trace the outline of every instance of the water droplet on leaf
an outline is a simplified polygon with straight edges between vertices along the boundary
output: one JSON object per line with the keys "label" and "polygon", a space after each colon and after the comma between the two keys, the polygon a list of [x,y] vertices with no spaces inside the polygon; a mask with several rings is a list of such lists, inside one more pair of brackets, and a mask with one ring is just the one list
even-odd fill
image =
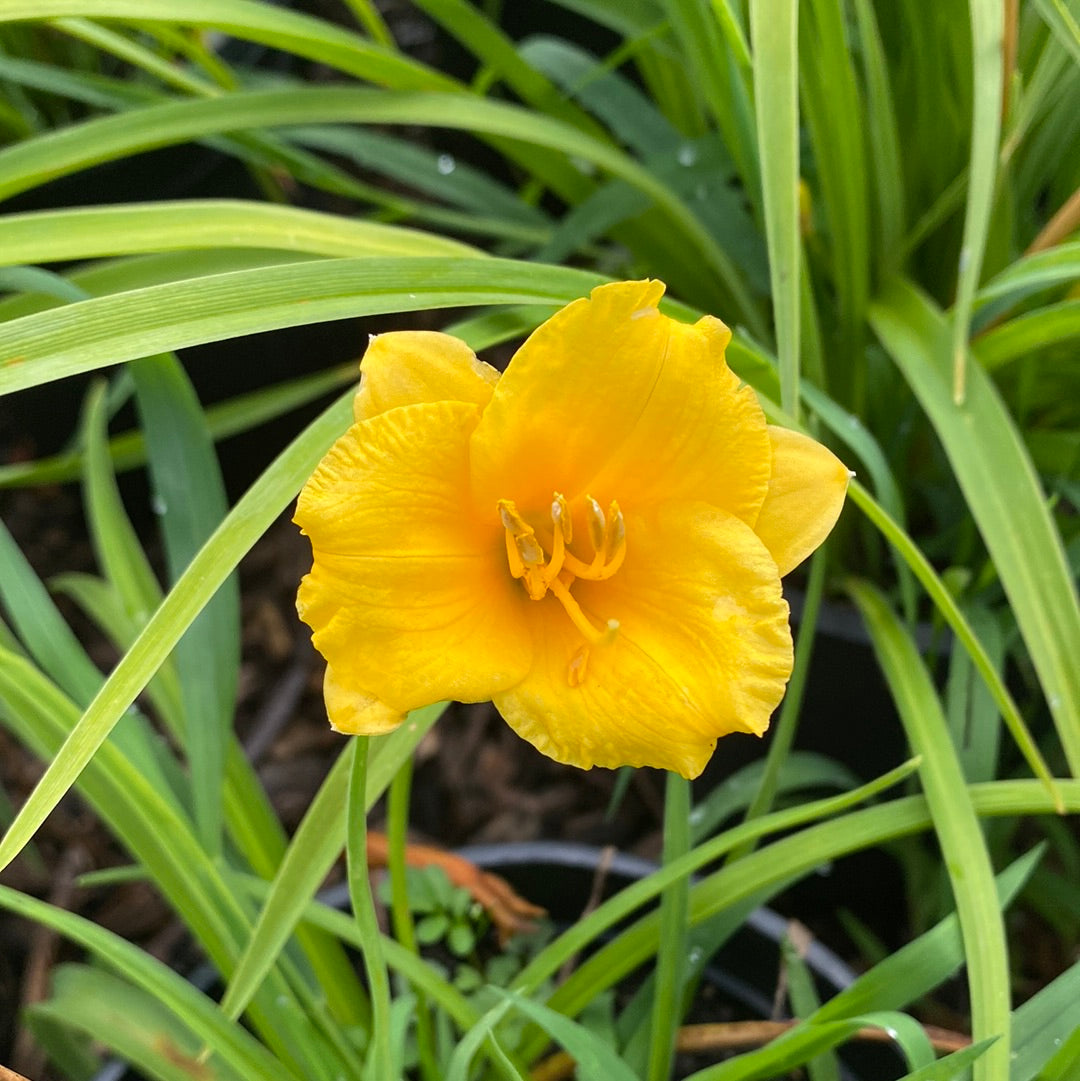
{"label": "water droplet on leaf", "polygon": [[691,166],[695,164],[698,156],[696,148],[690,144],[685,144],[680,146],[677,152],[676,157],[679,164],[685,167]]}

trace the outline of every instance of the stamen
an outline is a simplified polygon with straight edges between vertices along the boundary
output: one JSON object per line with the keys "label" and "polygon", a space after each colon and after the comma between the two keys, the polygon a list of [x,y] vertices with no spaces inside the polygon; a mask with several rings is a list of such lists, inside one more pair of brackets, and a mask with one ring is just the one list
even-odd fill
{"label": "stamen", "polygon": [[498,507],[505,532],[508,563],[513,577],[522,579],[531,599],[539,600],[546,594],[548,586],[545,570],[545,559],[543,550],[533,530],[519,513],[512,500],[499,500]]}
{"label": "stamen", "polygon": [[620,625],[618,620],[609,619],[603,632],[594,627],[570,593],[568,587],[557,577],[550,584],[551,591],[561,603],[573,623],[584,636],[590,644],[598,646],[611,644],[617,635]]}
{"label": "stamen", "polygon": [[569,591],[576,578],[598,581],[612,576],[622,564],[626,549],[625,523],[618,503],[612,500],[606,516],[598,501],[586,495],[585,512],[593,553],[592,561],[586,563],[574,556],[567,547],[572,538],[572,518],[567,500],[556,491],[551,504],[552,536],[550,558],[534,531],[511,500],[499,500],[497,505],[503,527],[508,566],[512,577],[522,581],[528,595],[532,600],[541,600],[551,591],[587,643],[576,650],[570,660],[567,675],[569,684],[575,688],[584,682],[591,647],[610,645],[619,633],[619,620],[609,619],[602,629],[595,626]]}
{"label": "stamen", "polygon": [[[590,563],[585,563],[567,552],[564,564],[577,577],[594,581],[604,580],[614,575],[622,565],[626,552],[625,520],[617,502],[611,501],[606,519],[595,499],[587,497],[588,517],[596,554]],[[594,532],[594,525],[598,522],[604,523],[598,537]]]}
{"label": "stamen", "polygon": [[551,557],[544,569],[544,580],[546,586],[559,575],[563,568],[566,551],[565,545],[569,542],[572,529],[569,511],[565,498],[559,493],[555,493],[551,508],[554,531],[553,549]]}

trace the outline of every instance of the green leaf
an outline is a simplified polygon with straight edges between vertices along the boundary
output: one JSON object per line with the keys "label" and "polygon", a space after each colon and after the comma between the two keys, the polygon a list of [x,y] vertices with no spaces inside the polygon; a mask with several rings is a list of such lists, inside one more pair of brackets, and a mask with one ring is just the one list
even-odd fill
{"label": "green leaf", "polygon": [[[781,940],[781,953],[787,985],[787,996],[794,1016],[801,1019],[809,1018],[820,1006],[820,999],[810,970],[796,943],[792,941],[791,927]],[[839,1064],[834,1053],[829,1049],[808,1060],[806,1064],[810,1081],[840,1081]]]}
{"label": "green leaf", "polygon": [[854,0],[854,14],[864,78],[864,90],[867,113],[867,139],[872,177],[870,196],[876,205],[877,257],[878,271],[895,270],[899,262],[899,254],[905,223],[905,195],[903,178],[901,142],[885,50],[873,4],[868,0]]}
{"label": "green leaf", "polygon": [[[495,1028],[514,1003],[505,1000],[498,1003],[484,1014],[457,1045],[446,1070],[445,1081],[468,1081],[472,1061],[485,1041],[489,1041],[495,1049],[498,1045],[494,1033]],[[512,1068],[503,1071],[504,1075],[516,1081],[524,1081],[520,1074]],[[496,1055],[496,1063],[500,1059]]]}
{"label": "green leaf", "polygon": [[991,224],[1001,128],[1001,98],[1003,82],[1003,53],[1001,37],[1005,19],[1005,0],[969,0],[972,50],[973,109],[967,199],[959,260],[952,331],[953,401],[962,404],[966,391],[966,369],[969,329],[976,290],[979,282]]}
{"label": "green leaf", "polygon": [[[348,774],[348,754],[340,755],[306,811],[271,884],[262,909],[221,1001],[221,1010],[228,1016],[238,1019],[261,984],[345,845],[345,814]],[[369,810],[389,784],[395,772],[446,708],[443,703],[415,711],[393,733],[373,739],[366,802]],[[350,981],[354,995],[359,991],[354,979]]]}
{"label": "green leaf", "polygon": [[[452,156],[417,145],[416,141],[358,127],[325,126],[317,127],[289,127],[285,133],[291,140],[353,160],[365,170],[391,179],[446,203],[487,219],[495,217],[542,235],[551,227],[550,218],[543,210],[524,201],[516,191],[503,185],[487,173]],[[463,253],[480,254],[458,242],[431,233],[433,242],[459,246]],[[412,231],[399,229],[405,235]],[[374,224],[358,221],[359,225]],[[399,227],[383,226],[386,230]]]}
{"label": "green leaf", "polygon": [[[146,441],[153,498],[161,527],[170,579],[175,582],[226,514],[227,504],[223,481],[200,405],[188,378],[175,357],[165,355],[137,360],[130,367],[141,428],[152,437]],[[228,577],[177,644],[176,661],[186,721],[185,732],[196,826],[205,849],[213,854],[221,852],[222,798],[226,752],[232,728],[239,671],[240,633],[239,588],[235,575]]]}
{"label": "green leaf", "polygon": [[1029,356],[1039,350],[1080,336],[1080,299],[1072,299],[1049,305],[1016,317],[990,330],[973,343],[973,353],[986,370],[993,371],[1017,359]]}
{"label": "green leaf", "polygon": [[[930,828],[933,821],[923,798],[897,799],[800,830],[708,875],[691,887],[690,922],[693,927],[751,897],[765,897],[817,867],[840,856]],[[612,986],[656,953],[658,919],[655,912],[640,919],[590,956],[552,995],[548,1004],[571,1017],[604,989]],[[655,893],[673,872],[686,873],[681,861],[620,892],[545,949],[515,980],[515,986],[532,990],[600,932]],[[996,782],[967,789],[978,815],[1044,814],[1056,809],[1042,785],[1035,782]],[[781,812],[746,824],[692,851],[685,861],[695,870],[702,854],[713,857],[757,834],[762,823],[779,823],[788,812]],[[1080,805],[1080,781],[1068,780],[1057,783],[1064,809]],[[542,1039],[529,1038],[522,1047],[527,1057],[542,1051]]]}
{"label": "green leaf", "polygon": [[[274,384],[207,407],[204,412],[207,429],[215,442],[256,427],[355,382],[358,376],[358,363],[353,361],[334,368]],[[63,482],[78,477],[82,467],[82,455],[77,449],[34,461],[0,466],[0,487],[44,485]],[[119,473],[141,466],[146,461],[146,440],[140,429],[117,434],[109,441],[108,450],[114,472]]]}
{"label": "green leaf", "polygon": [[[764,760],[757,760],[737,770],[721,785],[714,788],[695,804],[689,816],[695,842],[699,842],[709,837],[725,820],[749,806],[759,786],[764,768]],[[781,767],[776,790],[778,794],[807,791],[812,789],[829,788],[845,791],[857,788],[859,780],[851,770],[830,758],[810,752],[794,751],[786,757]]]}
{"label": "green leaf", "polygon": [[684,141],[684,137],[665,117],[650,98],[633,81],[610,69],[610,65],[584,49],[564,39],[539,35],[530,38],[521,45],[521,55],[533,66],[538,68],[559,84],[563,92],[576,98],[595,116],[599,118],[615,138],[644,158],[672,152]]}
{"label": "green leaf", "polygon": [[1035,292],[1072,284],[1080,275],[1080,241],[1070,241],[1016,260],[982,287],[978,295],[977,311],[982,319],[997,314],[1003,307],[1012,305]]}
{"label": "green leaf", "polygon": [[[683,988],[687,969],[689,875],[673,881],[661,895],[659,938],[649,1030],[650,1035],[646,1071],[647,1081],[667,1081],[671,1074],[674,1061],[676,1032],[682,1019]],[[690,788],[688,780],[669,771],[665,783],[663,863],[670,866],[690,851]]]}
{"label": "green leaf", "polygon": [[395,1069],[391,992],[369,873],[367,838],[369,736],[358,736],[349,740],[348,748],[341,757],[347,763],[348,781],[345,804],[345,836],[346,880],[351,909],[361,938],[361,951],[371,1005],[371,1017],[366,1050],[366,1074],[372,1077],[399,1078],[400,1068]]}
{"label": "green leaf", "polygon": [[0,324],[0,393],[7,393],[99,367],[209,341],[268,330],[366,314],[488,304],[565,304],[605,280],[599,275],[578,270],[487,258],[376,258],[324,260],[246,270],[136,289],[113,296],[104,296]]}
{"label": "green leaf", "polygon": [[802,258],[799,224],[798,4],[792,0],[774,0],[753,4],[750,9],[751,36],[754,50],[754,101],[773,306],[780,375],[781,404],[785,411],[798,420],[799,402],[800,310],[800,281]]}
{"label": "green leaf", "polygon": [[865,138],[866,118],[855,76],[853,56],[840,0],[809,0],[799,6],[799,45],[801,57],[812,58],[799,67],[802,113],[810,139],[824,217],[828,231],[828,271],[837,299],[837,316],[841,338],[833,354],[833,370],[828,373],[831,386],[845,388],[844,404],[862,413],[865,390],[865,371],[862,359],[865,314],[870,285],[869,216]]}
{"label": "green leaf", "polygon": [[512,1008],[528,1017],[546,1031],[549,1036],[573,1058],[580,1081],[635,1081],[635,1076],[611,1048],[586,1029],[554,1010],[520,994],[493,987],[489,989]]}
{"label": "green leaf", "polygon": [[[964,948],[958,917],[953,913],[912,941],[902,946],[827,1001],[815,1015],[815,1020],[831,1020],[875,1010],[896,1010],[907,1006],[927,994],[954,974],[964,963]],[[995,880],[998,907],[1002,910],[1007,908],[1025,885],[1045,851],[1045,846],[1039,846],[1026,853],[1003,870]]]}
{"label": "green leaf", "polygon": [[[199,1038],[154,996],[107,971],[83,965],[63,964],[50,971],[51,993],[48,999],[29,1007],[27,1021],[32,1026],[44,1019],[81,1031],[138,1069],[164,1081],[191,1081],[201,1049]],[[244,1076],[227,1060],[215,1056],[214,1070],[225,1081],[244,1081]]]}
{"label": "green leaf", "polygon": [[554,153],[557,161],[581,159],[630,184],[650,198],[667,219],[669,226],[722,279],[742,317],[756,330],[760,321],[737,266],[672,188],[620,150],[559,120],[504,103],[460,94],[384,91],[367,88],[306,86],[287,90],[243,91],[216,98],[173,102],[129,110],[120,115],[99,118],[42,135],[0,151],[0,199],[63,175],[141,151],[238,129],[276,127],[307,123],[419,124],[469,131],[489,138],[506,139]]}
{"label": "green leaf", "polygon": [[467,923],[453,922],[446,930],[446,942],[449,949],[459,957],[466,957],[470,955],[476,946],[476,934],[471,926]]}
{"label": "green leaf", "polygon": [[1009,1081],[1031,1081],[1035,1078],[1064,1078],[1071,1075],[1046,1067],[1054,1063],[1056,1055],[1068,1055],[1070,1046],[1074,1061],[1080,1051],[1080,962],[1076,962],[1018,1008],[1014,1016],[1015,1047]]}
{"label": "green leaf", "polygon": [[205,997],[185,979],[135,945],[79,916],[65,912],[4,886],[0,886],[0,907],[50,928],[88,950],[152,997],[181,1022],[245,1081],[281,1081],[285,1078],[302,1078],[289,1065],[272,1054],[244,1028],[225,1019],[211,999]]}
{"label": "green leaf", "polygon": [[459,241],[395,225],[325,214],[300,208],[235,200],[196,199],[20,213],[0,218],[0,266],[27,262],[42,263],[148,252],[229,247],[290,251],[322,256],[420,256],[455,255],[479,257],[482,253]]}
{"label": "green leaf", "polygon": [[908,284],[895,280],[871,308],[872,326],[915,393],[938,434],[1006,592],[1041,683],[1073,774],[1080,772],[1080,645],[1080,610],[1075,583],[1035,472],[1014,424],[987,376],[976,366],[968,374],[966,399],[962,407],[953,404],[949,379],[949,324],[925,297]]}
{"label": "green leaf", "polygon": [[991,1038],[948,1055],[906,1075],[898,1081],[951,1081],[970,1077],[972,1067],[985,1053],[993,1043]]}
{"label": "green leaf", "polygon": [[[189,821],[162,780],[137,756],[128,754],[126,741],[116,738],[102,746],[80,779],[80,788],[93,808],[126,848],[141,863],[171,906],[179,913],[216,966],[223,972],[229,972],[248,918],[244,907],[224,869],[210,860],[196,842]],[[79,709],[26,660],[0,652],[0,714],[17,737],[42,758],[57,760],[61,743],[75,731]],[[265,1040],[280,1053],[288,1045],[307,1061],[316,1055],[329,1056],[329,1049],[299,1009],[295,998],[280,972],[275,972],[264,984],[249,1014]],[[35,790],[36,798],[56,803],[66,794],[70,784],[60,788],[48,771]],[[18,816],[6,837],[19,828]]]}
{"label": "green leaf", "polygon": [[115,724],[141,691],[197,615],[244,554],[290,500],[351,416],[351,402],[343,400],[326,412],[283,452],[244,496],[186,570],[143,629],[135,643],[116,666],[47,769],[41,781],[22,806],[19,815],[0,842],[0,867],[6,866],[23,847],[109,735]]}
{"label": "green leaf", "polygon": [[[80,607],[116,647],[118,653],[124,652],[136,638],[140,627],[128,616],[116,589],[109,583],[92,575],[79,572],[68,572],[55,575],[48,581],[50,589],[69,598]],[[180,688],[174,666],[167,662],[148,685],[147,693],[157,712],[172,733],[181,734],[183,730]],[[83,700],[89,702],[92,694]],[[103,678],[99,676],[98,687]]]}
{"label": "green leaf", "polygon": [[1034,5],[1038,10],[1040,15],[1058,39],[1072,55],[1074,63],[1080,64],[1080,25],[1063,0],[1034,0]]}
{"label": "green leaf", "polygon": [[918,1069],[932,1064],[934,1060],[933,1048],[921,1025],[908,1015],[890,1011],[869,1013],[836,1021],[810,1023],[805,1026],[805,1038],[799,1043],[778,1038],[760,1051],[744,1054],[690,1075],[685,1081],[770,1081],[807,1062],[809,1056],[821,1054],[849,1040],[862,1029],[868,1027],[880,1028],[888,1032],[901,1048],[911,1067]]}
{"label": "green leaf", "polygon": [[1080,1067],[1080,1030],[1074,1030],[1070,1035],[1066,1037],[1038,1076],[1038,1081],[1073,1081],[1077,1076],[1077,1072]]}
{"label": "green leaf", "polygon": [[[80,705],[88,703],[101,687],[104,677],[94,666],[9,534],[0,522],[0,595],[27,647],[43,673],[39,678],[49,677],[68,699]],[[152,733],[144,717],[132,711],[114,734],[116,743],[147,778],[152,778],[163,795],[174,797],[176,790],[174,783],[180,779],[163,747]],[[39,744],[36,753],[43,753]]]}
{"label": "green leaf", "polygon": [[84,447],[84,501],[96,554],[107,578],[116,590],[130,619],[141,627],[161,600],[161,589],[122,503],[107,451],[105,384],[99,381],[92,388],[86,400],[82,429]]}
{"label": "green leaf", "polygon": [[590,119],[563,97],[542,73],[523,60],[513,41],[490,19],[464,0],[415,0],[416,5],[470,51],[480,63],[505,84],[523,101],[542,111],[595,134],[600,134]]}
{"label": "green leaf", "polygon": [[[557,972],[568,959],[575,956],[631,913],[660,894],[674,882],[739,847],[777,830],[787,829],[858,804],[897,783],[913,771],[916,763],[910,762],[851,793],[805,804],[743,823],[696,847],[684,857],[620,891],[544,948],[515,979],[513,987],[534,991]],[[655,917],[647,917],[637,925],[643,928],[638,945],[649,940],[648,936],[655,933]],[[624,961],[621,950],[615,950],[605,963],[617,967]],[[638,958],[638,963],[644,962],[655,945],[655,937]],[[610,972],[598,965],[594,973],[600,981],[606,981]],[[616,978],[591,989],[596,993],[615,982]],[[758,891],[750,889],[745,896],[732,900],[735,905]],[[747,860],[760,857],[747,857],[732,866],[743,867]],[[579,977],[573,976],[567,982],[573,985]],[[571,992],[576,993],[579,989],[572,985]],[[583,1006],[587,995],[580,1001]]]}
{"label": "green leaf", "polygon": [[38,665],[75,701],[85,703],[90,701],[100,686],[102,677],[85,652],[5,526],[0,520],[0,597],[18,634]]}
{"label": "green leaf", "polygon": [[[782,1061],[805,1061],[828,1040],[821,1037],[830,1030],[822,1028],[825,1024],[871,1013],[898,1010],[923,997],[958,971],[964,962],[964,950],[957,917],[953,914],[861,975],[807,1018],[808,1023],[790,1030],[765,1047],[744,1054],[740,1057],[739,1076],[767,1076]],[[1042,851],[1034,850],[1019,859],[999,875],[996,882],[1000,907],[1005,908],[1025,884]],[[837,1035],[844,1036],[841,1030],[831,1030]]]}
{"label": "green leaf", "polygon": [[[478,1012],[444,977],[437,969],[392,939],[384,936],[382,948],[388,964],[401,974],[433,1003],[439,1006],[462,1032],[471,1032],[479,1019]],[[317,902],[308,903],[303,914],[304,924],[316,927],[355,948],[362,947],[362,939],[356,923],[352,916]],[[265,899],[269,886],[265,881],[248,876],[241,879],[243,886],[257,899]]]}
{"label": "green leaf", "polygon": [[[755,204],[760,184],[754,144],[751,110],[752,93],[748,84],[749,54],[744,34],[731,14],[727,3],[707,5],[691,0],[661,0],[659,7],[669,23],[677,52],[674,62],[681,68],[679,75],[695,106],[701,102],[712,115],[723,142],[735,160],[744,190]],[[675,119],[676,126],[693,133],[701,123],[681,124]]]}
{"label": "green leaf", "polygon": [[988,652],[945,583],[910,536],[872,498],[856,480],[849,485],[849,497],[877,527],[918,579],[942,616],[963,646],[992,696],[1017,746],[1035,775],[1040,778],[1055,801],[1059,800],[1051,772],[1027,726],[1013,697]]}
{"label": "green leaf", "polygon": [[919,772],[954,895],[965,947],[971,1003],[973,1040],[1000,1037],[976,1065],[975,1078],[1004,1078],[1007,1074],[1010,1050],[1010,990],[1007,943],[994,885],[990,859],[936,690],[913,643],[879,592],[869,584],[852,582],[847,586],[863,617],[913,751],[923,757]]}
{"label": "green leaf", "polygon": [[[396,52],[324,21],[272,5],[244,0],[184,0],[183,24],[216,29],[246,40],[256,41],[330,66],[365,80],[401,88],[447,88],[455,85],[453,81]],[[150,22],[177,23],[177,7],[167,0],[0,0],[0,22],[48,19],[69,16],[91,19],[119,20],[135,24]]]}

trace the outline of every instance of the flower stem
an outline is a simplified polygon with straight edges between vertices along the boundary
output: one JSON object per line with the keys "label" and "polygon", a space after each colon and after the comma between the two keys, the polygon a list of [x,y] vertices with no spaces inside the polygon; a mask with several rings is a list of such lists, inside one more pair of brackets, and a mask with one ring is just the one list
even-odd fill
{"label": "flower stem", "polygon": [[392,1069],[393,1056],[390,1041],[390,1021],[391,1001],[389,980],[382,949],[381,933],[378,926],[368,872],[367,853],[366,791],[369,737],[355,736],[351,745],[352,758],[348,795],[346,848],[348,885],[351,905],[362,939],[362,951],[371,995],[372,1019],[368,1060],[368,1076],[392,1080],[397,1076]]}
{"label": "flower stem", "polygon": [[[647,1081],[668,1081],[672,1070],[676,1034],[681,1019],[684,975],[687,962],[689,875],[682,875],[662,893],[649,1055],[646,1077]],[[667,776],[665,795],[663,861],[666,865],[686,854],[690,848],[690,784],[684,778],[669,772]]]}
{"label": "flower stem", "polygon": [[[409,756],[405,759],[390,785],[387,804],[388,826],[388,863],[391,885],[391,917],[395,937],[404,947],[417,956],[419,952],[412,913],[409,904],[406,875],[406,846],[413,759]],[[427,999],[419,987],[414,987],[416,1032],[420,1071],[425,1081],[439,1081],[441,1074],[436,1059],[434,1033]]]}

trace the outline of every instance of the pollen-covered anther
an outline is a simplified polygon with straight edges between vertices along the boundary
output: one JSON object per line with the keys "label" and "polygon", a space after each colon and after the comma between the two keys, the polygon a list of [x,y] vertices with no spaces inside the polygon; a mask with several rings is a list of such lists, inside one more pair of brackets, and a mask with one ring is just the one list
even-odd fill
{"label": "pollen-covered anther", "polygon": [[612,500],[606,514],[594,498],[587,495],[585,505],[590,538],[594,551],[593,558],[588,564],[567,553],[564,565],[578,578],[596,581],[607,579],[614,575],[622,565],[626,552],[625,520],[617,501]]}
{"label": "pollen-covered anther", "polygon": [[547,593],[546,567],[547,562],[543,549],[534,531],[519,513],[514,503],[509,500],[499,500],[498,507],[504,531],[508,564],[512,577],[523,580],[530,598],[539,600]]}

